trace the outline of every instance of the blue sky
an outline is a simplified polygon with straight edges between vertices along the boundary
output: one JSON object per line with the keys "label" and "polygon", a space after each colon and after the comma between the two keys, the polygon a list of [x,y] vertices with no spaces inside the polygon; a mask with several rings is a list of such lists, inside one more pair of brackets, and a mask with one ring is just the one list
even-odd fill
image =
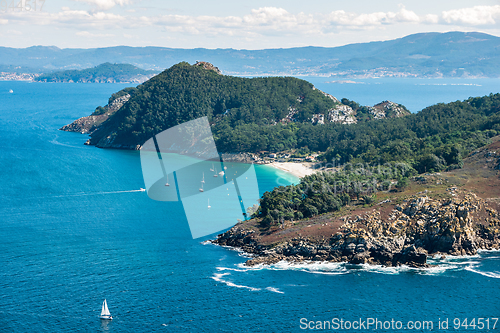
{"label": "blue sky", "polygon": [[22,0],[20,8],[13,9],[11,4],[18,6],[19,0],[0,0],[0,46],[27,47],[34,45],[52,45],[62,48],[84,48],[122,45],[137,46],[156,46],[182,48],[221,48],[252,49],[297,47],[310,45],[329,47],[355,43],[392,39],[419,32],[478,31],[500,36],[500,0],[443,0],[395,1],[391,0],[373,1],[304,1],[289,0],[269,1],[205,1],[191,0],[173,1],[143,0],[44,0]]}

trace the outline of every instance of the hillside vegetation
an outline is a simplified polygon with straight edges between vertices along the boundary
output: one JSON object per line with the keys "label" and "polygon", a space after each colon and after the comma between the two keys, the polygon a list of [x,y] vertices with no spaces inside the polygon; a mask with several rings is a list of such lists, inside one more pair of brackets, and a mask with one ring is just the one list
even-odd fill
{"label": "hillside vegetation", "polygon": [[[321,161],[341,163],[369,163],[405,162],[419,173],[461,168],[462,159],[472,150],[488,143],[490,138],[500,133],[500,94],[470,98],[464,101],[434,105],[414,114],[409,114],[402,106],[387,102],[378,105],[395,105],[380,119],[375,117],[382,107],[365,107],[346,99],[340,101],[314,88],[309,82],[291,77],[244,78],[220,75],[217,71],[204,68],[203,63],[192,65],[184,62],[170,68],[134,89],[128,88],[113,95],[110,101],[119,96],[131,94],[129,99],[91,134],[90,143],[100,147],[133,148],[141,145],[152,136],[168,128],[199,117],[207,116],[212,126],[212,130],[219,152],[298,151],[302,153],[319,152]],[[326,120],[335,110],[350,109],[349,117],[356,123],[345,123]],[[319,116],[324,116],[324,123],[311,122]]]}
{"label": "hillside vegetation", "polygon": [[[243,78],[220,75],[216,71],[183,62],[173,66],[139,86],[135,95],[97,131],[92,135],[91,143],[101,145],[105,144],[102,140],[116,144],[133,146],[142,144],[153,135],[171,127],[202,116],[207,116],[210,122],[216,124],[215,131],[219,137],[225,136],[226,126],[230,132],[232,128],[244,127],[252,131],[260,126],[269,127],[284,118],[293,110],[295,119],[300,122],[311,118],[313,114],[333,108],[338,102],[313,88],[312,84],[306,81],[290,77]],[[238,138],[233,138],[223,150],[228,150],[238,145]],[[251,144],[247,149],[268,149],[266,145],[256,146]],[[293,136],[293,130],[287,129],[288,136]]]}

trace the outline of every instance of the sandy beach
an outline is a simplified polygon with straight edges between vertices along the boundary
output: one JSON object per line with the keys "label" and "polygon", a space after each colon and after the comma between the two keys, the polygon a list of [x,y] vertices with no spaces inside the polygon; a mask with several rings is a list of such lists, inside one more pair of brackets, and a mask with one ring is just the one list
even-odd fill
{"label": "sandy beach", "polygon": [[314,163],[304,163],[284,162],[274,162],[266,165],[276,168],[294,175],[295,176],[301,178],[307,175],[313,174],[314,173],[318,171],[312,168],[313,164]]}

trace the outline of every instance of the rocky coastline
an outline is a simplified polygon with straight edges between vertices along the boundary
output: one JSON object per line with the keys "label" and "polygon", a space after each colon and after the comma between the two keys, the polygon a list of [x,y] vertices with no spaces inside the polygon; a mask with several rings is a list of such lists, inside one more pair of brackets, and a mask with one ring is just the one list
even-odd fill
{"label": "rocky coastline", "polygon": [[[245,264],[251,266],[260,264],[269,265],[283,260],[291,262],[325,261],[330,262],[346,262],[352,264],[372,264],[388,266],[407,265],[413,267],[428,267],[427,260],[428,256],[461,255],[474,255],[479,250],[500,250],[500,215],[497,211],[499,205],[498,201],[485,200],[469,192],[461,192],[453,188],[449,190],[452,198],[432,199],[425,195],[417,196],[398,205],[392,205],[390,209],[379,210],[375,209],[359,215],[347,215],[339,218],[342,223],[335,232],[326,237],[279,237],[271,242],[266,242],[257,228],[248,226],[249,221],[242,222],[212,241],[215,244],[237,248],[254,256]],[[315,225],[302,226],[302,231]]]}

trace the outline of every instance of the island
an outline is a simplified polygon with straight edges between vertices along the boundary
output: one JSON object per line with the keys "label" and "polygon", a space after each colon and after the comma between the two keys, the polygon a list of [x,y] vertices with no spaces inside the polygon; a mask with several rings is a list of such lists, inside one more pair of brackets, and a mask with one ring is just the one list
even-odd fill
{"label": "island", "polygon": [[[315,126],[349,124],[406,116],[411,113],[402,105],[389,101],[384,101],[374,106],[362,106],[345,98],[340,100],[315,88],[310,82],[292,77],[267,77],[245,78],[222,75],[219,69],[210,63],[199,61],[193,65],[183,62],[173,66],[135,88],[127,88],[113,95],[106,106],[97,108],[91,117],[104,115],[98,118],[82,118],[61,129],[90,134],[89,144],[104,148],[139,149],[143,143],[155,134],[181,123],[204,116],[209,118],[219,152],[235,152],[282,151],[289,148],[309,147],[308,150],[319,150],[327,148],[328,143],[322,141],[320,149],[313,147],[318,138],[300,142],[298,146],[300,132],[307,131],[319,136],[320,132],[314,130]],[[123,98],[112,105],[118,97]]]}
{"label": "island", "polygon": [[34,77],[33,80],[39,82],[55,82],[78,83],[141,83],[149,79],[157,73],[156,71],[142,69],[130,64],[112,64],[108,62],[94,67],[81,70],[66,70],[47,73]]}

